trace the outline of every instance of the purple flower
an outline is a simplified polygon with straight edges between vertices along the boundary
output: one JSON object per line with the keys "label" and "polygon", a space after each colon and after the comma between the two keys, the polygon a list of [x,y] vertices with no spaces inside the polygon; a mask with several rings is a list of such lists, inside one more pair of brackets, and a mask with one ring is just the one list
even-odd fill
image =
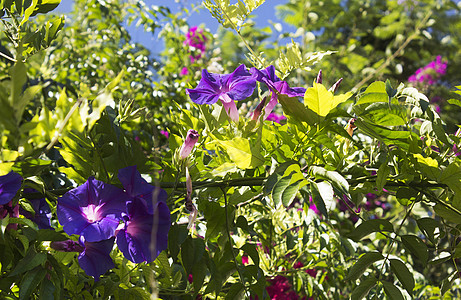
{"label": "purple flower", "polygon": [[113,236],[121,218],[122,212],[126,210],[126,203],[131,199],[127,193],[120,189],[111,185],[102,182],[90,177],[86,183],[68,192],[58,199],[57,212],[58,220],[63,226],[64,231],[69,235],[74,234],[82,235],[87,242],[95,242],[108,239]]}
{"label": "purple flower", "polygon": [[199,133],[196,130],[190,129],[187,133],[185,140],[180,150],[180,158],[183,159],[187,158],[191,152],[197,142],[199,137]]}
{"label": "purple flower", "polygon": [[256,81],[245,68],[245,65],[242,64],[231,73],[222,75],[210,73],[205,69],[202,72],[202,77],[199,83],[195,89],[187,89],[187,92],[194,103],[201,104],[213,104],[220,100],[230,119],[236,122],[238,121],[238,114],[236,105],[234,101],[239,101],[251,96],[256,86]]}
{"label": "purple flower", "polygon": [[[122,229],[116,234],[118,248],[123,253],[126,258],[135,263],[140,263],[145,261],[149,263],[153,261],[161,252],[167,248],[168,234],[171,222],[170,216],[170,212],[165,202],[161,201],[157,202],[154,214],[149,214],[144,203],[136,199],[129,205],[128,214],[125,218],[125,223]],[[153,236],[155,239],[155,249],[150,249]]]}
{"label": "purple flower", "polygon": [[[20,214],[36,223],[39,229],[53,229],[50,222],[52,215],[50,207],[45,198],[40,198],[38,199],[29,199],[29,203],[30,202],[34,210],[35,214],[25,210],[21,206],[20,210]],[[36,190],[29,188],[24,190],[24,194],[30,193]]]}
{"label": "purple flower", "polygon": [[50,243],[50,247],[53,249],[57,251],[66,252],[82,252],[86,249],[81,245],[77,242],[72,240],[66,240],[64,241],[54,241]]}
{"label": "purple flower", "polygon": [[[4,219],[7,215],[11,218],[18,218],[19,216],[19,206],[17,202],[15,206],[13,206],[13,201],[11,201],[3,205],[0,205],[0,219]],[[12,223],[7,225],[6,229],[11,229],[16,230],[18,225],[16,223]]]}
{"label": "purple flower", "polygon": [[84,270],[87,275],[92,276],[97,280],[99,279],[99,276],[105,273],[109,270],[115,267],[115,265],[110,255],[112,249],[114,244],[114,237],[96,242],[89,242],[85,241],[81,243],[84,244],[84,250],[78,257],[80,267]]}
{"label": "purple flower", "polygon": [[0,176],[0,205],[2,205],[6,204],[12,200],[15,196],[21,187],[22,181],[22,176],[12,171],[7,174],[2,176]]}
{"label": "purple flower", "polygon": [[272,95],[270,100],[265,109],[265,120],[267,118],[274,108],[278,102],[277,97],[276,91],[281,94],[286,95],[290,97],[304,97],[306,90],[305,88],[299,87],[290,88],[286,81],[281,81],[281,79],[276,76],[275,71],[275,66],[271,65],[264,70],[259,70],[253,67],[250,70],[250,72],[257,81],[265,83],[272,91]]}
{"label": "purple flower", "polygon": [[[136,263],[145,261],[150,262],[154,260],[162,250],[167,248],[168,233],[171,223],[170,212],[166,204],[167,194],[163,189],[154,187],[146,182],[141,176],[134,165],[120,170],[118,176],[125,189],[126,193],[131,197],[127,204],[127,210],[123,218],[124,222],[116,233],[117,243],[119,249],[124,255],[128,259]],[[155,249],[151,251],[152,238],[154,234],[155,239]]]}
{"label": "purple flower", "polygon": [[160,188],[156,188],[148,183],[140,174],[135,166],[130,166],[119,170],[118,177],[124,188],[126,192],[131,198],[127,201],[127,204],[132,202],[135,197],[140,200],[145,204],[148,209],[148,213],[153,214],[153,197],[156,196],[156,202],[161,201],[165,202],[168,196],[164,190]]}

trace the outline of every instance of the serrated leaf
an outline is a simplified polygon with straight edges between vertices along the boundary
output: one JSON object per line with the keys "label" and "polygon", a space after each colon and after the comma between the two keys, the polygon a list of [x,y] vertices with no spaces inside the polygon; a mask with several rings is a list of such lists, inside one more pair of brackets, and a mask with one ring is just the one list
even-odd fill
{"label": "serrated leaf", "polygon": [[367,252],[360,257],[354,265],[350,268],[345,280],[350,281],[354,281],[358,279],[366,270],[372,264],[383,259],[385,259],[384,258],[381,253],[377,252]]}
{"label": "serrated leaf", "polygon": [[392,224],[388,221],[384,219],[371,219],[373,220],[368,220],[362,223],[353,230],[348,236],[351,240],[358,241],[370,234],[376,232],[394,232],[394,229]]}
{"label": "serrated leaf", "polygon": [[415,282],[412,274],[407,267],[401,260],[397,259],[390,259],[390,263],[392,271],[396,275],[403,287],[407,290],[410,295],[412,295],[414,287],[415,287]]}
{"label": "serrated leaf", "polygon": [[363,299],[376,284],[378,279],[374,278],[368,278],[364,280],[353,290],[350,300],[358,300]]}
{"label": "serrated leaf", "polygon": [[393,283],[385,281],[382,281],[385,293],[387,296],[389,300],[404,300],[404,298],[400,289],[395,286],[394,285]]}

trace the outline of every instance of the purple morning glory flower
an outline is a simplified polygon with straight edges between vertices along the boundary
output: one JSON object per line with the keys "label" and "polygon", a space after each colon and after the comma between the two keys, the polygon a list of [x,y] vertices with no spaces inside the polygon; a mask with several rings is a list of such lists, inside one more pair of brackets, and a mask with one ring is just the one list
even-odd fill
{"label": "purple morning glory flower", "polygon": [[156,202],[161,201],[166,202],[168,195],[163,189],[152,186],[147,181],[142,178],[140,174],[137,170],[136,166],[130,166],[119,170],[118,177],[124,188],[126,192],[131,198],[127,202],[132,202],[134,198],[140,199],[148,208],[148,213],[153,214],[153,197],[156,196]]}
{"label": "purple morning glory flower", "polygon": [[[152,262],[161,252],[167,248],[168,236],[168,232],[170,228],[171,221],[170,216],[170,212],[165,202],[158,201],[155,208],[154,214],[148,213],[146,205],[138,199],[136,199],[128,205],[128,215],[124,217],[125,221],[125,226],[116,234],[117,243],[119,250],[123,253],[126,258],[135,263],[148,262]],[[152,238],[155,237],[155,249],[151,250]]]}
{"label": "purple morning glory flower", "polygon": [[264,70],[259,70],[253,67],[250,70],[250,72],[257,81],[265,83],[268,87],[273,92],[271,98],[269,102],[265,108],[265,119],[267,118],[274,108],[278,102],[277,99],[277,95],[275,91],[277,91],[281,94],[286,95],[290,97],[304,97],[306,90],[305,88],[299,87],[290,88],[287,82],[280,79],[275,73],[275,66],[271,65]]}
{"label": "purple morning glory flower", "polygon": [[84,244],[85,249],[78,257],[80,267],[84,270],[87,275],[92,276],[97,280],[99,279],[99,276],[105,273],[109,270],[115,267],[115,265],[110,255],[114,242],[113,236],[112,238],[96,242],[89,242],[85,241]]}
{"label": "purple morning glory flower", "polygon": [[[51,209],[50,209],[49,205],[44,197],[39,199],[29,199],[29,203],[30,202],[36,214],[29,213],[31,212],[25,210],[20,206],[20,214],[36,223],[39,229],[52,229],[50,221],[52,217]],[[23,190],[24,194],[36,192],[33,188],[28,188]]]}
{"label": "purple morning glory flower", "polygon": [[252,95],[253,92],[256,86],[256,82],[255,80],[246,69],[245,65],[242,64],[238,67],[230,74],[224,74],[224,75],[209,73],[205,68],[202,72],[202,77],[199,83],[195,89],[186,89],[192,101],[198,104],[213,104],[220,100],[230,119],[236,122],[238,121],[238,114],[235,102],[234,101],[242,100]]}
{"label": "purple morning glory flower", "polygon": [[118,226],[121,219],[122,212],[126,211],[126,203],[131,200],[128,194],[118,188],[90,177],[86,183],[68,192],[58,199],[57,212],[58,220],[63,226],[64,231],[70,235],[75,234],[82,235],[87,242],[95,242],[108,239],[113,236]]}
{"label": "purple morning glory flower", "polygon": [[12,171],[5,175],[1,176],[0,177],[0,205],[3,205],[11,201],[15,196],[21,187],[22,181],[22,176]]}

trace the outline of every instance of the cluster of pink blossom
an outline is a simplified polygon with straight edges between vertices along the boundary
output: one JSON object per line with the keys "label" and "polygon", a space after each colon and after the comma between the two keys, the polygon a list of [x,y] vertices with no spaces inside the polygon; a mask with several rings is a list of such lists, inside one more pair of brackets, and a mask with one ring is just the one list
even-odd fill
{"label": "cluster of pink blossom", "polygon": [[412,75],[408,78],[408,82],[416,84],[420,83],[426,85],[433,85],[439,81],[442,76],[446,74],[447,63],[446,61],[442,62],[441,56],[437,56],[436,60],[431,62],[424,67],[419,69]]}
{"label": "cluster of pink blossom", "polygon": [[191,63],[193,63],[197,60],[201,58],[206,49],[206,43],[207,39],[203,32],[203,29],[200,29],[197,26],[191,27],[186,35],[186,39],[183,44],[188,46],[193,47],[192,52],[193,52],[190,56]]}

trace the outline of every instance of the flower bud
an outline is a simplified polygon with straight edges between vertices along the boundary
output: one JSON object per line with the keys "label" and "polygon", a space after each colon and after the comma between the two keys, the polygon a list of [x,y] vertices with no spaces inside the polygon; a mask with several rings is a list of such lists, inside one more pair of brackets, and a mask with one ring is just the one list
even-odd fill
{"label": "flower bud", "polygon": [[79,244],[79,243],[72,240],[66,240],[64,241],[54,241],[50,243],[50,247],[55,250],[57,251],[66,252],[82,252],[85,250],[83,246]]}
{"label": "flower bud", "polygon": [[199,136],[198,132],[196,130],[190,129],[187,134],[184,142],[180,150],[180,158],[183,159],[187,158],[191,152],[195,144],[198,140]]}
{"label": "flower bud", "polygon": [[322,82],[322,72],[320,69],[319,72],[317,76],[316,81],[317,84],[321,84]]}

